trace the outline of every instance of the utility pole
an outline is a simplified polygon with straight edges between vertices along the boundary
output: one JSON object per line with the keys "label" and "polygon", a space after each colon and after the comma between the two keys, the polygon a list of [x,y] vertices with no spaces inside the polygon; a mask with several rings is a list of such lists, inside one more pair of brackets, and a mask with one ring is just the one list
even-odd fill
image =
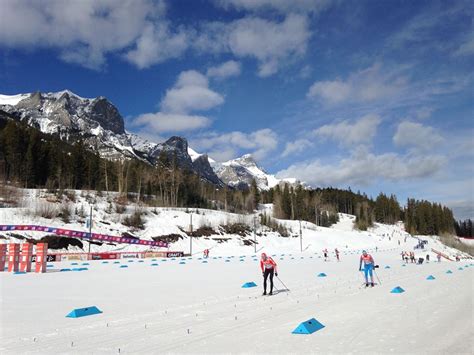
{"label": "utility pole", "polygon": [[192,257],[192,236],[193,230],[192,217],[192,213],[190,213],[190,254]]}
{"label": "utility pole", "polygon": [[302,246],[302,231],[301,224],[301,220],[299,220],[299,224],[300,230],[299,228],[300,238],[300,249],[301,253],[303,251]]}
{"label": "utility pole", "polygon": [[88,255],[88,259],[90,259],[90,254],[91,242],[90,244],[92,237],[92,213],[93,209],[91,204],[90,209],[89,227],[89,238]]}
{"label": "utility pole", "polygon": [[254,223],[254,232],[253,230],[254,234],[254,253],[256,253],[256,216],[253,217]]}

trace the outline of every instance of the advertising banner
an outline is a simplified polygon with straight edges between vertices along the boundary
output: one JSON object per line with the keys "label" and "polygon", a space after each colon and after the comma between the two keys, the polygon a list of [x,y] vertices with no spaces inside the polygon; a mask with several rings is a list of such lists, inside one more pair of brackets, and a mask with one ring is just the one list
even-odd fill
{"label": "advertising banner", "polygon": [[[51,262],[60,261],[60,258],[56,255],[47,255],[46,258],[46,262]],[[32,255],[31,258],[31,262],[36,262],[36,255]]]}
{"label": "advertising banner", "polygon": [[166,255],[168,258],[173,257],[182,257],[184,256],[184,252],[180,252],[182,251],[178,252],[166,252]]}

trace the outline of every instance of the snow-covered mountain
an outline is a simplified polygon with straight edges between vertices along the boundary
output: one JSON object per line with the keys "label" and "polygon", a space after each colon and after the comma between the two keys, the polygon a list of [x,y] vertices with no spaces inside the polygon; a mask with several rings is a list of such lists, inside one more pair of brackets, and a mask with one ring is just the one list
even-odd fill
{"label": "snow-covered mountain", "polygon": [[74,141],[78,138],[83,139],[89,146],[97,148],[101,155],[108,158],[134,157],[142,159],[147,159],[146,152],[157,145],[125,131],[123,118],[116,107],[104,97],[90,98],[83,98],[67,90],[58,92],[48,93],[37,92],[29,94],[21,94],[12,96],[0,95],[0,109],[7,112],[46,133],[51,134],[59,134],[62,140]]}
{"label": "snow-covered mountain", "polygon": [[266,190],[276,186],[281,183],[295,184],[299,182],[294,179],[279,179],[272,175],[265,172],[262,168],[258,166],[252,155],[246,154],[239,158],[220,163],[215,162],[211,163],[218,177],[229,186],[238,187],[250,186],[253,180],[255,180],[258,188]]}
{"label": "snow-covered mountain", "polygon": [[194,171],[204,179],[222,187],[224,183],[232,187],[241,188],[249,187],[254,178],[259,189],[268,189],[282,182],[293,184],[298,182],[294,179],[279,180],[275,176],[268,174],[258,166],[252,156],[247,154],[239,158],[222,163],[217,162],[205,154],[200,154],[189,147],[186,139],[181,137],[173,137],[162,143],[156,143],[148,141],[137,135],[126,131],[123,117],[115,106],[106,98],[102,96],[94,98],[83,98],[68,90],[57,92],[43,93],[39,92],[14,95],[0,95],[0,109],[48,134],[59,134],[61,139],[73,142],[78,139],[82,139],[91,149],[96,149],[102,157],[110,159],[137,158],[152,164],[156,164],[162,153],[175,160],[180,167]]}

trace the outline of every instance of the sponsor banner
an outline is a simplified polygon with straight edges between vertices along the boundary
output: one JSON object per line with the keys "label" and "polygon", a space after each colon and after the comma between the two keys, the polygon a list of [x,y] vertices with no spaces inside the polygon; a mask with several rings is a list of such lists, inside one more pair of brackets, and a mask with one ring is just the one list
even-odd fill
{"label": "sponsor banner", "polygon": [[170,258],[171,257],[182,257],[184,256],[184,252],[166,252],[166,256]]}
{"label": "sponsor banner", "polygon": [[167,257],[167,252],[145,252],[144,255],[145,258],[162,258]]}
{"label": "sponsor banner", "polygon": [[119,258],[117,253],[93,253],[95,254],[91,254],[91,259],[94,260],[114,259],[118,259]]}
{"label": "sponsor banner", "polygon": [[83,260],[87,260],[87,254],[62,254],[61,256],[61,260],[64,261],[73,261],[77,260],[78,261]]}
{"label": "sponsor banner", "polygon": [[[60,260],[59,256],[55,255],[47,255],[46,258],[46,262],[51,262],[58,261]],[[31,258],[31,262],[36,262],[36,255],[32,255]]]}
{"label": "sponsor banner", "polygon": [[140,253],[122,253],[121,256],[123,258],[138,258],[140,257]]}

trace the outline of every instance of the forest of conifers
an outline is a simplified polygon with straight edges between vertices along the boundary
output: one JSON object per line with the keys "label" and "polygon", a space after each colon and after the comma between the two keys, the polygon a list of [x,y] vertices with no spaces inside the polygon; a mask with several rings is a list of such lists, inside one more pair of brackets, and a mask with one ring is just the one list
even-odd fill
{"label": "forest of conifers", "polygon": [[356,215],[356,224],[359,229],[365,230],[375,222],[392,224],[403,220],[406,230],[413,234],[428,234],[472,233],[472,222],[456,222],[450,209],[437,203],[408,199],[405,207],[401,207],[395,196],[381,193],[374,199],[359,192],[335,188],[322,188],[310,189],[302,186],[280,185],[266,191],[259,191],[255,182],[246,190],[233,189],[229,187],[217,187],[203,180],[194,173],[180,168],[172,157],[162,154],[156,166],[134,159],[107,160],[79,141],[69,144],[52,135],[45,134],[34,128],[8,118],[4,112],[0,117],[0,181],[19,187],[30,188],[45,188],[50,190],[83,189],[101,191],[116,191],[134,201],[155,206],[172,206],[212,208],[241,213],[249,213],[256,209],[259,203],[274,203],[274,217],[278,218],[309,221],[321,226],[329,226],[338,220],[337,212]]}

